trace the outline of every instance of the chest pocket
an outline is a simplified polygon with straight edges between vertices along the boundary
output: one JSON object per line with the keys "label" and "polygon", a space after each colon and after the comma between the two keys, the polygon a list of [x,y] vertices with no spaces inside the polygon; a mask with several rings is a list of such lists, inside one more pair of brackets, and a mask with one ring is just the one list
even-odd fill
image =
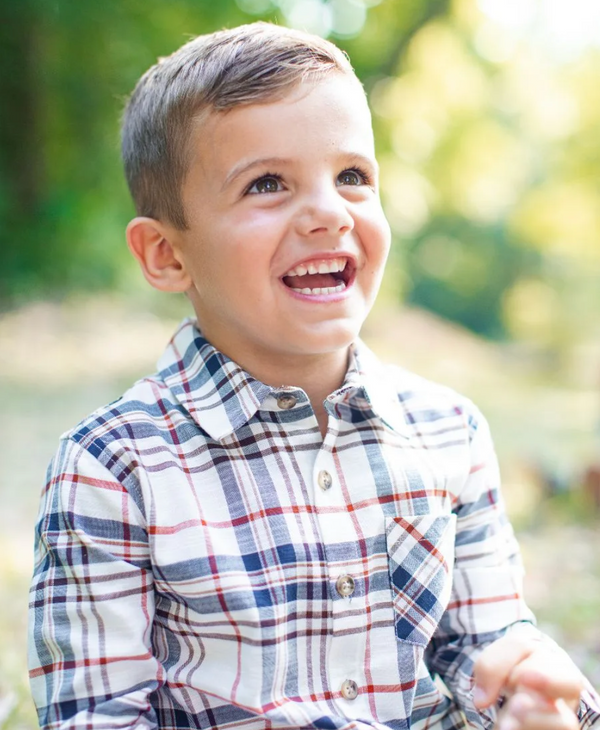
{"label": "chest pocket", "polygon": [[454,544],[456,525],[456,515],[424,515],[386,518],[386,537],[389,567],[395,615],[395,628],[398,639],[425,647],[431,639],[448,604],[452,585],[452,572],[454,561]]}

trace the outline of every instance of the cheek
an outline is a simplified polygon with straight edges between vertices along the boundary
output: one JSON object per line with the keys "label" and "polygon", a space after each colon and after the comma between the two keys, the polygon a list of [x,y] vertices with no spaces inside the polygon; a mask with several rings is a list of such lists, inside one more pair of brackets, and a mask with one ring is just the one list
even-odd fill
{"label": "cheek", "polygon": [[284,227],[280,217],[267,210],[254,210],[245,215],[242,219],[238,218],[229,225],[222,225],[219,240],[227,251],[227,258],[234,260],[236,271],[248,274],[249,270],[264,270],[265,266],[270,268],[274,257],[279,249]]}
{"label": "cheek", "polygon": [[251,237],[257,234],[264,236],[265,231],[274,231],[280,228],[284,224],[286,215],[282,207],[273,205],[268,207],[265,203],[262,207],[257,203],[253,206],[249,206],[236,215],[225,228],[235,231],[237,236]]}
{"label": "cheek", "polygon": [[374,264],[380,263],[382,265],[385,263],[390,249],[391,241],[391,230],[389,224],[381,207],[371,211],[371,215],[364,219],[364,232],[362,236],[367,254]]}
{"label": "cheek", "polygon": [[198,262],[199,267],[203,269],[206,277],[214,275],[233,281],[239,279],[241,275],[250,271],[258,265],[264,248],[263,244],[265,225],[255,217],[240,221],[224,215],[219,224],[211,227],[210,241],[204,247],[204,254]]}

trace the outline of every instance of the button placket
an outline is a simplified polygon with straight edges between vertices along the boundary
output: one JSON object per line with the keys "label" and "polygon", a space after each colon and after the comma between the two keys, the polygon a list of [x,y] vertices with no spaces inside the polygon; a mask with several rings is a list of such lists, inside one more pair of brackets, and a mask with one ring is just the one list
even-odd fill
{"label": "button placket", "polygon": [[326,491],[330,489],[333,484],[333,478],[329,472],[325,470],[321,470],[318,474],[317,479],[318,484],[322,491]]}

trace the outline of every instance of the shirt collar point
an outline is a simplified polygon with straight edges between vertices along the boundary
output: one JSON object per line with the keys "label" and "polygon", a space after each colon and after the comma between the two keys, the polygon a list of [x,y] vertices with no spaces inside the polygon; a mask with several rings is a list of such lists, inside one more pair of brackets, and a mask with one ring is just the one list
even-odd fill
{"label": "shirt collar point", "polygon": [[364,391],[373,410],[389,428],[399,435],[407,439],[411,438],[410,426],[398,399],[398,384],[395,379],[391,377],[386,367],[382,365],[378,358],[360,339],[355,345],[355,357],[358,364],[357,369],[361,372]]}
{"label": "shirt collar point", "polygon": [[181,324],[158,363],[159,373],[172,394],[187,411],[196,423],[213,440],[222,441],[246,424],[256,413],[265,397],[270,393],[271,388],[253,378],[235,363],[217,351],[203,336],[195,319],[186,318]]}

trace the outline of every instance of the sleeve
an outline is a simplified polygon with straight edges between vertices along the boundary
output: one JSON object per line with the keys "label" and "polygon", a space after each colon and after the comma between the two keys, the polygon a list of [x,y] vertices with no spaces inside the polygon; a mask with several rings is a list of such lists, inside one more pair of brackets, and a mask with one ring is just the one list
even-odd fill
{"label": "sleeve", "polygon": [[586,685],[582,694],[579,711],[579,719],[582,730],[586,730],[594,728],[597,730],[600,726],[600,695],[586,679]]}
{"label": "sleeve", "polygon": [[[501,493],[499,468],[488,424],[480,412],[474,409],[468,417],[470,460],[470,470],[454,508],[457,518],[452,593],[448,605],[428,650],[429,669],[439,675],[466,716],[469,726],[493,728],[498,708],[491,708],[484,712],[475,708],[473,701],[473,667],[478,656],[487,646],[509,632],[519,631],[545,641],[551,641],[535,628],[535,618],[524,601],[522,584],[524,572],[519,547],[506,514]],[[579,716],[582,728],[600,727],[598,711],[598,697],[589,685],[583,694]]]}
{"label": "sleeve", "polygon": [[157,727],[156,718],[148,696],[164,682],[162,666],[152,654],[151,637],[154,606],[153,583],[145,521],[141,510],[121,483],[89,453],[73,441],[64,440],[50,468],[36,531],[35,565],[30,597],[29,630],[29,660],[31,688],[41,728],[92,728]]}

